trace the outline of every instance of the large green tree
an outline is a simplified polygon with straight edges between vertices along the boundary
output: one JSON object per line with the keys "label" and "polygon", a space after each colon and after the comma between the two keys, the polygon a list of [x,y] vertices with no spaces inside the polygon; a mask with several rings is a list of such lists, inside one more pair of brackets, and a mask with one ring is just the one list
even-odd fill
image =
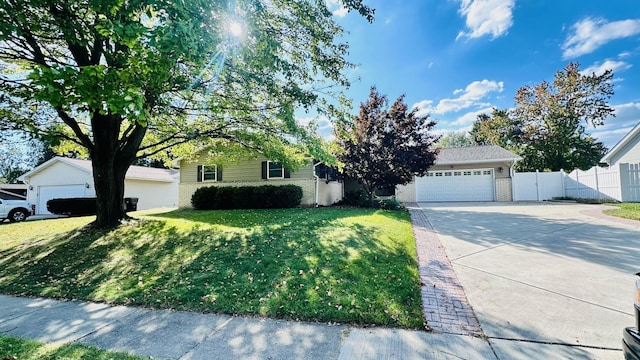
{"label": "large green tree", "polygon": [[494,108],[491,114],[482,114],[478,115],[477,119],[474,123],[470,132],[470,136],[476,144],[481,145],[489,145],[487,144],[497,145],[510,150],[516,150],[521,141],[522,130],[522,124],[515,119],[511,117],[508,110],[503,110]]}
{"label": "large green tree", "polygon": [[468,133],[464,132],[449,132],[441,137],[436,144],[436,147],[443,148],[454,148],[472,146],[476,145],[473,139]]}
{"label": "large green tree", "polygon": [[387,97],[378,93],[375,87],[371,87],[369,99],[361,104],[359,114],[353,117],[353,123],[339,127],[336,133],[336,140],[340,151],[337,157],[343,165],[344,174],[358,180],[371,200],[376,190],[406,184],[413,180],[414,175],[423,176],[435,162],[437,151],[432,147],[439,138],[432,133],[435,123],[426,116],[416,116],[417,108],[409,111],[402,95],[388,108]]}
{"label": "large green tree", "polygon": [[[294,112],[300,108],[334,119],[342,115],[340,105],[347,103],[340,90],[349,83],[341,71],[351,66],[345,59],[347,45],[337,41],[343,30],[334,20],[324,0],[188,0],[184,1],[162,0],[5,0],[0,5],[0,88],[3,106],[0,128],[22,129],[43,137],[63,139],[79,146],[92,161],[98,203],[96,225],[102,227],[116,226],[126,215],[123,209],[124,180],[127,169],[137,159],[174,150],[174,155],[185,156],[205,147],[241,146],[285,162],[294,162],[308,152],[320,158],[326,154],[312,127],[303,127],[295,121]],[[359,0],[342,0],[343,5],[372,21],[374,12]],[[55,118],[43,115],[53,111]]]}
{"label": "large green tree", "polygon": [[608,102],[613,93],[613,72],[608,70],[601,74],[584,74],[580,72],[579,64],[570,62],[565,68],[556,72],[553,82],[549,83],[545,81],[532,87],[524,86],[518,90],[515,98],[516,104],[513,114],[515,121],[524,125],[521,138],[523,161],[517,166],[526,170],[545,170],[558,171],[562,169],[571,171],[577,168],[585,170],[597,165],[606,152],[606,147],[587,133],[587,126],[597,127],[603,125],[606,118],[616,115]]}
{"label": "large green tree", "polygon": [[523,159],[515,166],[521,171],[547,170],[556,171],[561,170],[588,169],[596,165],[606,152],[605,146],[587,133],[587,128],[601,126],[607,117],[614,116],[614,111],[607,102],[613,94],[612,71],[608,70],[602,74],[582,74],[579,69],[579,64],[570,62],[565,68],[556,72],[553,82],[544,81],[534,86],[524,86],[517,91],[514,108],[510,110],[502,110],[494,109],[492,115],[481,115],[474,124],[471,134],[477,144],[494,144],[504,147],[521,155]]}

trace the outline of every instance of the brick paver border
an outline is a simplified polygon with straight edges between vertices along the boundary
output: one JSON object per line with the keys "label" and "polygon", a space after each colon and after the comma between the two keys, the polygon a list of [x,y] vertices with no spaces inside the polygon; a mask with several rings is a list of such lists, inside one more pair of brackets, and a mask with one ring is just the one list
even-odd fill
{"label": "brick paver border", "polygon": [[479,336],[483,335],[480,325],[467,299],[462,286],[459,281],[436,233],[423,212],[415,202],[407,205],[410,212],[413,230],[416,241],[419,271],[422,283],[421,290],[423,309],[428,326],[435,332]]}

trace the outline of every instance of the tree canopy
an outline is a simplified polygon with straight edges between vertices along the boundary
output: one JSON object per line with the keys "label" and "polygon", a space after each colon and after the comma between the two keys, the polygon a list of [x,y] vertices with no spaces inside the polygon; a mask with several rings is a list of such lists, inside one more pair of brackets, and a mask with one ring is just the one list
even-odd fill
{"label": "tree canopy", "polygon": [[436,144],[436,147],[445,148],[452,148],[472,146],[476,145],[476,143],[468,133],[464,132],[449,132],[440,138]]}
{"label": "tree canopy", "polygon": [[346,175],[359,180],[371,200],[376,190],[399,185],[404,185],[413,180],[414,175],[423,176],[436,160],[436,151],[432,147],[439,138],[431,133],[435,123],[426,116],[416,116],[417,109],[409,110],[404,101],[404,96],[400,96],[388,109],[387,97],[378,93],[375,87],[372,87],[367,101],[361,103],[359,114],[353,117],[353,123],[349,125],[345,124],[336,131],[336,139],[340,152],[337,157],[343,165],[343,170]]}
{"label": "tree canopy", "polygon": [[[167,0],[61,0],[6,0],[0,6],[0,86],[2,107],[0,127],[28,131],[38,136],[66,140],[85,150],[92,163],[98,203],[97,226],[115,226],[126,216],[123,209],[124,177],[129,166],[137,159],[172,152],[174,156],[188,156],[203,148],[225,149],[240,146],[292,165],[309,153],[321,159],[329,155],[312,127],[296,123],[294,112],[300,108],[334,119],[344,118],[343,105],[348,104],[341,91],[348,83],[342,71],[352,65],[345,60],[347,45],[337,41],[343,30],[333,19],[323,0],[251,0],[239,2],[216,0],[171,1]],[[372,21],[374,11],[358,0],[342,0],[343,5]]]}
{"label": "tree canopy", "polygon": [[552,84],[544,81],[534,86],[524,86],[517,91],[514,108],[510,110],[501,110],[495,109],[491,115],[480,115],[474,124],[471,135],[478,144],[495,144],[506,148],[522,156],[523,160],[516,164],[517,169],[525,171],[542,170],[556,171],[560,170],[571,171],[577,168],[585,170],[597,165],[606,152],[605,146],[587,133],[587,127],[600,127],[608,116],[616,116],[608,101],[613,94],[612,71],[608,70],[601,74],[582,74],[579,69],[579,64],[570,62],[564,69],[557,71]]}

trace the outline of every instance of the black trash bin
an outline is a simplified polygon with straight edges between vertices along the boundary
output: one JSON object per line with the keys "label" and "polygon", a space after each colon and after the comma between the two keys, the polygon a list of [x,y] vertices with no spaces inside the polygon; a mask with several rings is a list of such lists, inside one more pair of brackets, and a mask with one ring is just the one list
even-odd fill
{"label": "black trash bin", "polygon": [[135,197],[126,197],[128,198],[124,198],[125,206],[125,211],[137,211],[137,205],[139,198]]}

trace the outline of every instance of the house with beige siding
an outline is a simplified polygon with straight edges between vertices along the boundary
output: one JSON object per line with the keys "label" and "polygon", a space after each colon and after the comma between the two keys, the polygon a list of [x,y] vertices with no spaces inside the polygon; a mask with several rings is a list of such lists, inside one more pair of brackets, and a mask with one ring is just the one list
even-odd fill
{"label": "house with beige siding", "polygon": [[331,180],[320,175],[318,169],[324,166],[324,164],[310,160],[303,166],[295,170],[291,170],[284,167],[279,163],[264,158],[241,160],[231,164],[219,165],[211,163],[203,153],[200,157],[190,160],[183,159],[179,161],[180,172],[179,195],[178,207],[191,207],[191,197],[198,188],[210,186],[240,186],[285,185],[290,184],[300,186],[303,191],[303,197],[301,201],[301,206],[329,206],[342,199],[343,195],[343,187],[341,182]]}

